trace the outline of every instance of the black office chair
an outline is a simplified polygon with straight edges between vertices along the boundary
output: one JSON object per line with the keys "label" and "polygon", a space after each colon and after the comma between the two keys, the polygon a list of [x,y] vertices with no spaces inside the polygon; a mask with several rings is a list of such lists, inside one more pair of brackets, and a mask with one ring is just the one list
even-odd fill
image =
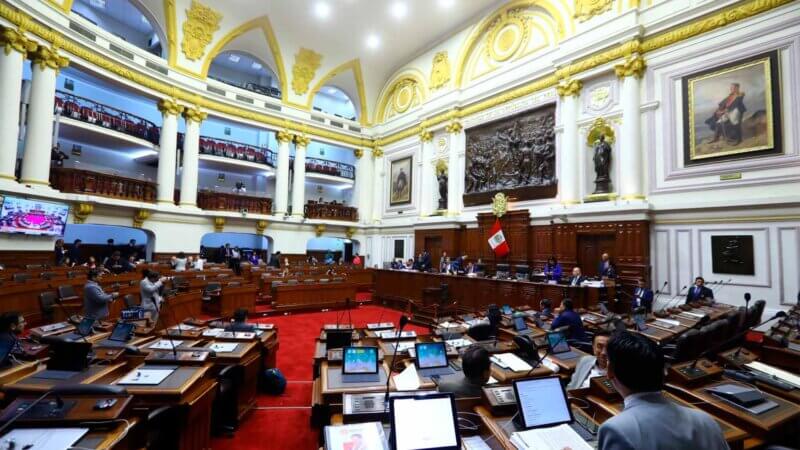
{"label": "black office chair", "polygon": [[79,301],[80,297],[76,293],[72,285],[60,285],[57,289],[59,301],[62,303],[72,302]]}
{"label": "black office chair", "polygon": [[690,360],[696,357],[703,349],[697,348],[697,339],[700,333],[700,331],[696,329],[690,329],[675,340],[674,344],[669,344],[664,346],[665,358],[672,363],[677,363]]}
{"label": "black office chair", "polygon": [[216,298],[218,298],[221,293],[222,287],[220,283],[216,282],[209,282],[204,289],[201,297],[203,302],[210,302]]}
{"label": "black office chair", "polygon": [[186,406],[182,405],[171,405],[161,407],[154,410],[147,415],[146,425],[147,437],[146,448],[149,450],[172,450],[179,447],[179,433],[175,432],[183,426]]}
{"label": "black office chair", "polygon": [[212,431],[216,434],[232,434],[238,426],[238,386],[241,384],[243,376],[243,368],[239,365],[229,365],[222,369],[217,376],[218,384],[218,391],[212,409],[212,418],[211,425]]}
{"label": "black office chair", "polygon": [[140,306],[134,294],[126,294],[123,299],[124,299],[124,303],[126,308],[129,309],[136,308]]}
{"label": "black office chair", "polygon": [[747,320],[746,327],[749,328],[754,326],[760,323],[765,308],[766,300],[758,300],[752,305],[750,307],[747,314]]}
{"label": "black office chair", "polygon": [[517,346],[522,357],[532,363],[540,360],[539,356],[536,346],[533,342],[529,336],[521,335],[516,335],[513,337],[513,341]]}
{"label": "black office chair", "polygon": [[40,275],[40,279],[45,280],[50,280],[56,276],[58,274],[54,272],[42,272]]}
{"label": "black office chair", "polygon": [[486,323],[481,323],[470,327],[467,331],[468,336],[477,341],[484,341],[489,340],[492,336],[492,328],[490,324]]}
{"label": "black office chair", "polygon": [[12,281],[16,282],[23,283],[30,279],[31,278],[29,274],[27,273],[14,273],[12,276]]}
{"label": "black office chair", "polygon": [[57,296],[55,292],[43,292],[39,294],[39,301],[42,318],[43,323],[51,323],[55,321],[55,311],[57,300]]}

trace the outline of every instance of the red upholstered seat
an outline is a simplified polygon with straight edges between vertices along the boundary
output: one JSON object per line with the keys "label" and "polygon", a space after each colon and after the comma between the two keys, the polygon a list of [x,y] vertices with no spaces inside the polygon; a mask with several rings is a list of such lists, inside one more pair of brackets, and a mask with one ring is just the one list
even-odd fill
{"label": "red upholstered seat", "polygon": [[232,144],[226,144],[225,147],[225,156],[231,158],[235,158],[236,154],[236,147]]}
{"label": "red upholstered seat", "polygon": [[54,110],[56,114],[61,114],[61,113],[64,109],[64,101],[61,97],[56,97],[55,99],[54,106]]}
{"label": "red upholstered seat", "polygon": [[117,130],[124,130],[122,119],[118,117],[112,116],[111,119],[111,123],[113,128]]}
{"label": "red upholstered seat", "polygon": [[237,159],[245,159],[246,150],[245,147],[241,146],[238,146],[236,149],[236,155]]}
{"label": "red upholstered seat", "polygon": [[111,127],[112,121],[112,117],[108,114],[104,112],[100,112],[99,115],[101,124],[105,127]]}
{"label": "red upholstered seat", "polygon": [[65,112],[66,110],[67,115],[73,118],[78,119],[80,118],[80,108],[78,104],[72,101],[67,101],[64,106]]}
{"label": "red upholstered seat", "polygon": [[246,150],[246,159],[249,161],[254,161],[255,159],[256,152],[254,149],[250,148],[249,148],[247,149]]}
{"label": "red upholstered seat", "polygon": [[214,154],[218,156],[224,156],[225,150],[225,144],[221,142],[216,142],[214,145]]}

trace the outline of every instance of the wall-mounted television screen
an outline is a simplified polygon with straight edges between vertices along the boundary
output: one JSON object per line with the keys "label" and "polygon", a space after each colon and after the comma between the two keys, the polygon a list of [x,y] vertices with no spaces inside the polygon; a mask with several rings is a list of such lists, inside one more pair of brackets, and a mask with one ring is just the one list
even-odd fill
{"label": "wall-mounted television screen", "polygon": [[69,212],[69,205],[64,203],[49,202],[10,196],[4,196],[0,213],[0,233],[19,233],[44,236],[63,236]]}

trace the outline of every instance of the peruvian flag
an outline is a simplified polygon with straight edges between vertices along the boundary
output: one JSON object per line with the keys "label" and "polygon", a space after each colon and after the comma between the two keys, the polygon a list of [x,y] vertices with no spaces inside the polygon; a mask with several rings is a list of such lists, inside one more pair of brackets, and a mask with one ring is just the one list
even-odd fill
{"label": "peruvian flag", "polygon": [[490,232],[490,237],[488,240],[489,245],[495,253],[496,257],[500,258],[506,255],[510,252],[509,246],[505,238],[498,218],[495,222]]}

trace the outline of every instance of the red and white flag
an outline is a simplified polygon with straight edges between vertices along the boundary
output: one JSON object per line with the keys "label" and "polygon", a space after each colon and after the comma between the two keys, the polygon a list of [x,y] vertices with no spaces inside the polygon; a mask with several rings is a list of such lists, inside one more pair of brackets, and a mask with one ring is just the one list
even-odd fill
{"label": "red and white flag", "polygon": [[490,237],[487,241],[494,252],[496,257],[500,258],[508,254],[510,250],[507,242],[502,231],[499,219],[496,219],[495,223],[490,231]]}

